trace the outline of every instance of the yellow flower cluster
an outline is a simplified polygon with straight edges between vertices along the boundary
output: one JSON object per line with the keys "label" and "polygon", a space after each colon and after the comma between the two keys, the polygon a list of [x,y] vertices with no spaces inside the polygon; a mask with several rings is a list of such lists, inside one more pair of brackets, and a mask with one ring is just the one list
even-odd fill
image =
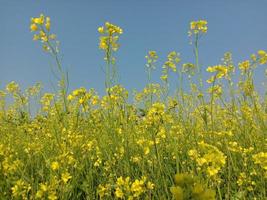
{"label": "yellow flower cluster", "polygon": [[208,80],[207,81],[208,83],[212,83],[216,81],[216,79],[220,79],[226,76],[227,76],[228,72],[228,70],[226,66],[221,65],[217,65],[215,66],[209,67],[205,70],[208,72],[213,73],[215,72],[215,75],[214,76],[210,76],[212,77]]}
{"label": "yellow flower cluster", "polygon": [[193,149],[189,150],[188,154],[191,158],[191,159],[195,160],[200,170],[204,170],[209,178],[217,175],[219,172],[224,166],[226,162],[226,157],[217,147],[213,146],[202,141],[198,143],[199,151],[198,151],[195,149]]}
{"label": "yellow flower cluster", "polygon": [[161,79],[164,81],[167,81],[169,73],[169,69],[170,70],[174,72],[178,71],[177,70],[176,65],[177,67],[177,64],[181,61],[179,53],[178,53],[174,51],[173,51],[169,53],[167,57],[167,61],[164,64],[162,68],[163,68]]}
{"label": "yellow flower cluster", "polygon": [[256,68],[258,64],[261,65],[266,64],[267,62],[267,52],[266,52],[263,50],[259,50],[256,54],[252,54],[251,57],[251,62],[250,60],[246,60],[242,62],[241,61],[238,65],[242,75],[246,74],[254,68]]}
{"label": "yellow flower cluster", "polygon": [[151,96],[152,96],[153,99],[158,99],[158,100],[160,99],[161,91],[161,86],[158,84],[153,84],[153,83],[148,85],[140,92],[135,94],[135,100],[138,102],[143,102],[141,101],[145,102],[149,101]]}
{"label": "yellow flower cluster", "polygon": [[223,91],[222,92],[222,87],[219,85],[215,85],[213,86],[208,89],[208,93],[215,95],[215,97],[218,97],[222,95]]}
{"label": "yellow flower cluster", "polygon": [[31,186],[27,183],[21,179],[20,179],[16,181],[15,185],[11,188],[12,194],[13,197],[16,198],[22,197],[23,199],[27,199],[28,194],[31,192]]}
{"label": "yellow flower cluster", "polygon": [[[153,190],[155,186],[154,184],[147,180],[147,177],[143,176],[140,180],[138,179],[131,181],[130,177],[126,177],[126,178],[121,177],[117,178],[117,180],[114,186],[115,190],[115,197],[118,199],[127,199],[129,200],[140,199],[144,194],[149,192]],[[111,184],[102,185],[100,184],[98,188],[98,193],[101,199],[105,197],[107,197],[111,196],[110,191],[111,193]]]}
{"label": "yellow flower cluster", "polygon": [[259,50],[257,53],[257,59],[260,65],[261,64],[266,64],[267,62],[267,52],[263,50]]}
{"label": "yellow flower cluster", "polygon": [[113,108],[115,104],[116,105],[120,105],[125,102],[128,98],[128,92],[125,88],[120,85],[116,85],[110,88],[107,88],[107,93],[109,94],[103,97],[101,102],[100,103],[101,107],[105,108],[106,109]]}
{"label": "yellow flower cluster", "polygon": [[50,93],[45,93],[41,99],[40,101],[43,107],[44,112],[45,111],[48,111],[51,105],[52,101],[54,97],[54,94]]}
{"label": "yellow flower cluster", "polygon": [[41,13],[40,17],[35,18],[31,18],[30,30],[33,32],[35,32],[39,31],[39,33],[38,34],[34,34],[33,39],[34,40],[38,40],[42,42],[43,44],[43,49],[46,51],[51,51],[51,46],[50,42],[55,40],[57,35],[50,33],[51,23],[50,17],[46,17],[42,14]]}
{"label": "yellow flower cluster", "polygon": [[51,163],[51,168],[54,172],[55,171],[59,169],[59,163],[56,161],[55,161]]}
{"label": "yellow flower cluster", "polygon": [[10,82],[8,85],[7,83],[6,90],[10,93],[15,93],[19,91],[20,89],[18,84],[14,81]]}
{"label": "yellow flower cluster", "polygon": [[191,63],[184,63],[182,67],[182,71],[183,73],[187,73],[190,77],[194,75],[195,73],[196,68],[195,64]]}
{"label": "yellow flower cluster", "polygon": [[165,105],[163,103],[157,102],[155,103],[154,103],[148,111],[146,116],[145,119],[146,123],[150,125],[156,124],[160,123],[163,117],[164,117],[165,109]]}
{"label": "yellow flower cluster", "polygon": [[242,74],[245,74],[251,67],[250,61],[248,60],[246,60],[238,64],[240,71],[241,69]]}
{"label": "yellow flower cluster", "polygon": [[85,112],[89,110],[91,108],[89,107],[97,106],[99,103],[99,96],[95,93],[94,89],[91,89],[87,91],[86,88],[82,87],[73,91],[67,96],[67,101],[68,99],[69,106],[80,107]]}
{"label": "yellow flower cluster", "polygon": [[[154,59],[154,60],[158,59],[158,55],[157,55],[156,51],[150,51],[147,53],[149,54],[144,57],[147,59]],[[148,61],[148,63],[149,63],[149,62]]]}
{"label": "yellow flower cluster", "polygon": [[216,193],[215,191],[210,189],[206,189],[197,179],[197,178],[190,174],[184,173],[180,174],[176,174],[174,179],[175,183],[175,185],[170,188],[171,193],[172,193],[175,200],[185,200],[189,199],[208,200],[215,200],[216,198]]}
{"label": "yellow flower cluster", "polygon": [[42,183],[40,183],[38,188],[39,188],[37,192],[36,193],[36,199],[44,199],[53,200],[57,200],[59,199],[57,193],[54,188],[58,185],[58,183],[56,179],[55,180],[55,176],[51,181],[51,183],[50,184],[46,182]]}
{"label": "yellow flower cluster", "polygon": [[252,179],[254,175],[254,180],[256,177],[255,178],[256,173],[254,172],[253,172],[248,175],[244,172],[241,172],[238,177],[237,181],[237,185],[240,187],[244,188],[248,191],[250,192],[253,191],[256,185],[256,182]]}
{"label": "yellow flower cluster", "polygon": [[146,67],[148,68],[155,69],[155,64],[158,58],[158,56],[156,52],[157,51],[150,51],[149,50],[148,55],[145,56],[145,57],[147,61]]}
{"label": "yellow flower cluster", "polygon": [[267,180],[267,152],[260,152],[260,153],[253,155],[253,157],[255,164],[257,164],[261,166],[264,171],[265,169],[265,177]]}
{"label": "yellow flower cluster", "polygon": [[69,172],[64,172],[63,174],[62,172],[61,179],[65,184],[66,184],[72,177]]}
{"label": "yellow flower cluster", "polygon": [[119,47],[119,44],[117,43],[120,35],[123,33],[123,30],[119,27],[115,25],[108,22],[106,22],[105,25],[98,28],[98,32],[103,36],[100,36],[99,48],[104,50],[105,51],[109,51],[112,49],[113,51],[117,51]]}
{"label": "yellow flower cluster", "polygon": [[190,24],[190,33],[193,34],[191,33],[197,34],[202,33],[206,33],[208,29],[207,25],[207,21],[203,20],[198,20],[200,21],[192,21]]}

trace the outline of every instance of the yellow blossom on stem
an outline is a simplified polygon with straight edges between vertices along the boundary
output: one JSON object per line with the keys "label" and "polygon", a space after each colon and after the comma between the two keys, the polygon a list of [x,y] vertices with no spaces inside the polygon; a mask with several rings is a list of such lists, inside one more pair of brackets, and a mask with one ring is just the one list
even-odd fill
{"label": "yellow blossom on stem", "polygon": [[36,24],[32,24],[30,25],[30,29],[33,33],[33,31],[37,31],[38,30],[38,26]]}
{"label": "yellow blossom on stem", "polygon": [[67,183],[72,177],[69,172],[64,172],[63,174],[62,172],[61,179],[64,183]]}
{"label": "yellow blossom on stem", "polygon": [[250,66],[250,61],[248,60],[246,60],[238,64],[239,68],[242,72],[243,74],[249,70],[251,65]]}
{"label": "yellow blossom on stem", "polygon": [[207,25],[207,21],[205,20],[200,20],[198,21],[192,21],[190,24],[190,31],[191,35],[192,33],[196,34],[201,33],[206,33],[208,28]]}
{"label": "yellow blossom on stem", "polygon": [[57,161],[54,161],[53,163],[52,161],[51,168],[54,172],[55,171],[59,169],[59,163]]}

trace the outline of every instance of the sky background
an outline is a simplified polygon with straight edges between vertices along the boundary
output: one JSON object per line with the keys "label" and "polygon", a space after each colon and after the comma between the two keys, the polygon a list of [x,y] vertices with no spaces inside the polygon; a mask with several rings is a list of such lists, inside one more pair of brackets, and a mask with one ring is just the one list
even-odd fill
{"label": "sky background", "polygon": [[[51,67],[54,63],[52,58],[47,53],[43,52],[40,43],[32,41],[33,34],[29,31],[30,17],[38,17],[41,12],[51,17],[51,31],[56,33],[61,44],[60,49],[62,56],[63,67],[69,71],[70,89],[81,87],[94,88],[101,94],[104,90],[104,75],[101,69],[104,65],[103,53],[98,47],[99,35],[96,29],[107,21],[122,27],[124,32],[120,39],[121,47],[116,55],[120,81],[127,89],[141,89],[146,85],[145,62],[145,56],[149,50],[157,51],[159,58],[157,69],[153,75],[153,80],[159,82],[161,67],[170,51],[180,52],[183,62],[194,62],[192,47],[189,43],[188,32],[190,21],[204,19],[208,21],[208,34],[201,39],[200,46],[200,63],[203,68],[220,63],[224,53],[228,51],[233,52],[233,59],[235,63],[248,59],[251,54],[256,52],[260,49],[267,50],[267,0],[154,0],[31,0],[0,0],[0,89],[4,88],[7,83],[14,80],[20,84],[23,89],[40,81],[44,86],[45,91],[53,91],[52,86],[56,82],[51,72]],[[266,79],[264,75],[265,66],[260,66],[255,75],[258,89],[263,91],[264,87],[260,84]]]}

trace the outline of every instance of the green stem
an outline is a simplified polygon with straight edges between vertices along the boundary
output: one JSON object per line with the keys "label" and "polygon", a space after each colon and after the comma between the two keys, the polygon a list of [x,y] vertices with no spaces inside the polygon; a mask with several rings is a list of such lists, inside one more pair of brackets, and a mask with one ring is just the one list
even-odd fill
{"label": "green stem", "polygon": [[198,47],[199,35],[197,32],[194,44],[194,51],[196,59],[196,65],[198,77],[201,90],[203,87],[203,85],[201,75],[201,71],[199,63],[199,52]]}

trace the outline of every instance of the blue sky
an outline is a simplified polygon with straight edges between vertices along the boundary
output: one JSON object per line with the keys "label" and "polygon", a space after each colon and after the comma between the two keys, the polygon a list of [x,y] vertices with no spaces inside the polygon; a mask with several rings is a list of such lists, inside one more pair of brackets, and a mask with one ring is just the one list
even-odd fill
{"label": "blue sky", "polygon": [[[4,88],[5,84],[13,80],[17,82],[24,88],[34,84],[38,81],[42,82],[46,91],[52,91],[52,85],[55,81],[51,71],[52,59],[48,54],[43,52],[39,43],[32,41],[32,34],[29,29],[30,18],[43,13],[51,18],[51,28],[61,42],[61,50],[64,68],[69,70],[71,89],[81,87],[94,88],[101,93],[104,88],[104,75],[100,68],[104,65],[103,54],[98,47],[98,35],[97,28],[107,21],[118,25],[123,28],[124,32],[120,39],[121,47],[116,55],[118,62],[120,81],[126,88],[131,89],[137,88],[139,90],[146,85],[146,76],[144,68],[145,62],[145,56],[149,50],[157,50],[159,57],[158,68],[153,75],[155,81],[159,81],[162,65],[169,51],[180,52],[183,62],[193,62],[194,58],[187,34],[190,21],[204,19],[208,21],[208,34],[202,38],[200,46],[200,62],[203,67],[218,64],[224,53],[228,51],[232,51],[235,64],[250,57],[250,55],[260,49],[267,50],[267,28],[266,24],[267,16],[267,0],[183,0],[138,0],[132,1],[126,0],[0,0],[0,88]],[[265,81],[264,71],[267,67],[263,66],[257,70],[256,77],[258,88],[262,90],[261,82]]]}

